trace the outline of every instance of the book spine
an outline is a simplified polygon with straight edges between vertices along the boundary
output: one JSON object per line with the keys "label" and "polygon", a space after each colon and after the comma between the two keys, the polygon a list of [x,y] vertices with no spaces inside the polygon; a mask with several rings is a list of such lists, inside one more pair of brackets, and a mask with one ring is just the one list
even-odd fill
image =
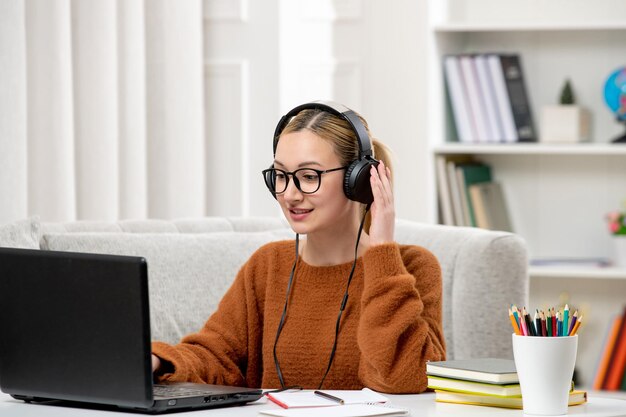
{"label": "book spine", "polygon": [[448,55],[444,57],[444,72],[448,94],[451,104],[453,116],[459,141],[463,143],[475,143],[476,137],[472,124],[468,99],[466,95],[466,90],[462,79],[460,66],[458,57],[454,55]]}
{"label": "book spine", "polygon": [[438,190],[440,211],[441,213],[443,224],[452,226],[455,225],[450,188],[447,173],[446,160],[445,156],[440,155],[436,157],[437,177]]}
{"label": "book spine", "polygon": [[503,55],[500,60],[510,101],[511,108],[515,125],[517,132],[518,140],[522,142],[537,141],[533,121],[529,98],[526,90],[520,57],[517,55]]}
{"label": "book spine", "polygon": [[616,315],[607,328],[607,333],[604,339],[604,347],[602,348],[602,352],[598,361],[598,365],[596,368],[596,375],[593,381],[593,389],[598,391],[602,389],[602,385],[609,365],[609,359],[611,359],[611,355],[615,346],[615,341],[622,322],[622,316]]}
{"label": "book spine", "polygon": [[469,189],[471,202],[473,207],[476,221],[476,226],[480,228],[486,229],[490,229],[490,226],[485,209],[485,203],[483,200],[481,191],[480,186],[476,185],[469,186]]}
{"label": "book spine", "polygon": [[518,138],[513,117],[512,110],[506,85],[506,81],[503,73],[499,54],[488,54],[487,59],[488,65],[494,88],[494,94],[500,122],[503,130],[502,142],[516,142]]}
{"label": "book spine", "polygon": [[603,389],[612,391],[620,389],[621,382],[625,372],[626,362],[626,306],[623,312],[619,331],[616,339],[614,348],[609,362],[607,374],[603,385]]}
{"label": "book spine", "polygon": [[474,56],[474,62],[478,77],[481,94],[489,129],[488,142],[495,143],[500,142],[504,136],[503,130],[498,113],[495,94],[492,77],[490,73],[486,55],[482,54]]}
{"label": "book spine", "polygon": [[486,112],[480,87],[479,86],[479,81],[474,62],[473,56],[469,55],[463,55],[459,57],[462,78],[466,88],[470,111],[473,119],[473,123],[476,133],[476,142],[488,142],[490,137]]}
{"label": "book spine", "polygon": [[466,226],[465,219],[462,202],[463,195],[462,194],[462,185],[460,185],[457,179],[456,170],[456,164],[452,161],[447,161],[447,170],[451,197],[455,222],[456,226]]}

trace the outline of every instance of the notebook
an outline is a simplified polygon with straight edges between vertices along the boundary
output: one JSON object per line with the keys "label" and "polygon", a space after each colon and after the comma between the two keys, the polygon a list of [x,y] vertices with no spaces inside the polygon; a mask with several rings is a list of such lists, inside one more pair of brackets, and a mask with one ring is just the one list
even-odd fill
{"label": "notebook", "polygon": [[497,384],[514,384],[519,382],[514,361],[509,359],[487,358],[478,358],[474,359],[450,360],[445,361],[429,362],[426,363],[426,371],[427,375],[448,378],[454,378],[472,381]]}
{"label": "notebook", "polygon": [[70,401],[79,406],[100,406],[133,410],[151,413],[241,404],[259,399],[263,390],[189,383],[160,385],[153,384],[151,365],[150,315],[148,291],[148,267],[144,258],[138,257],[0,248],[0,335],[0,390],[24,401]]}
{"label": "notebook", "polygon": [[[278,392],[270,392],[266,394],[270,400],[284,408],[322,407],[327,406],[338,406],[337,402],[328,399],[322,396],[316,395],[314,391],[306,390],[290,390]],[[382,404],[388,402],[388,398],[368,388],[364,388],[361,390],[324,390],[323,392],[341,400],[343,404],[347,405],[360,404]]]}

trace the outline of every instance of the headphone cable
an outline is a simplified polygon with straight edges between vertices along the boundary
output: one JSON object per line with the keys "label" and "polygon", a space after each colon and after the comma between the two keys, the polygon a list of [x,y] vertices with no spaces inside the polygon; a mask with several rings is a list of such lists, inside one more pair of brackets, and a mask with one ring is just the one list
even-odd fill
{"label": "headphone cable", "polygon": [[345,292],[341,304],[335,327],[335,332],[333,345],[330,356],[328,365],[323,377],[317,389],[320,390],[331,368],[336,351],[342,315],[347,303],[349,295],[348,290],[353,277],[358,257],[358,247],[366,216],[370,208],[371,204],[367,204],[360,224],[355,246],[354,259],[347,283]]}
{"label": "headphone cable", "polygon": [[[317,389],[321,389],[324,382],[331,368],[336,351],[342,315],[347,303],[349,295],[349,287],[354,275],[355,270],[358,257],[358,248],[366,216],[370,208],[371,204],[367,204],[360,223],[355,246],[354,259],[348,279],[345,292],[341,302],[340,308],[335,327],[335,332],[333,345],[329,359],[328,366],[320,383]],[[289,387],[285,387],[284,379],[277,356],[277,345],[280,335],[285,324],[288,307],[288,304],[297,265],[299,258],[299,234],[296,232],[295,247],[295,259],[291,270],[286,293],[286,298],[285,303],[279,324],[273,348],[273,355],[278,378],[281,386],[281,390],[293,388],[301,388],[297,386]]]}
{"label": "headphone cable", "polygon": [[297,264],[299,257],[299,235],[300,234],[296,233],[295,246],[295,258],[288,282],[286,294],[286,298],[284,307],[283,312],[279,324],[273,348],[273,355],[276,369],[282,391],[289,388],[285,387],[284,380],[280,367],[278,359],[276,350],[278,341],[284,325],[285,324],[286,316],[291,289],[294,276]]}

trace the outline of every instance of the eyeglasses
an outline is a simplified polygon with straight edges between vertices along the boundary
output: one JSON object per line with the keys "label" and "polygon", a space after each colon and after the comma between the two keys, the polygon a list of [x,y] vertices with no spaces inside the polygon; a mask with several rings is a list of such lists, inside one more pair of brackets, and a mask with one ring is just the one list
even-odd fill
{"label": "eyeglasses", "polygon": [[288,172],[280,169],[270,168],[262,171],[268,185],[273,184],[274,188],[272,191],[276,194],[281,194],[286,191],[289,181],[289,175],[293,178],[294,183],[298,190],[304,194],[311,194],[316,192],[320,187],[322,174],[346,169],[347,166],[326,170],[319,170],[311,168],[301,168],[292,172]]}

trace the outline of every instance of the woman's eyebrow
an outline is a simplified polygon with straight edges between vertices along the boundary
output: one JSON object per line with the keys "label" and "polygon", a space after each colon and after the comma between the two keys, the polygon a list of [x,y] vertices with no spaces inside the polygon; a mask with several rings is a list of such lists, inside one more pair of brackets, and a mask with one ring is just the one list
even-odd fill
{"label": "woman's eyebrow", "polygon": [[[314,161],[306,161],[301,163],[296,167],[300,168],[303,167],[307,167],[313,165],[322,167],[321,166],[323,165],[318,162]],[[285,164],[277,160],[275,160],[274,163],[275,167],[277,165],[281,167],[285,167]]]}

